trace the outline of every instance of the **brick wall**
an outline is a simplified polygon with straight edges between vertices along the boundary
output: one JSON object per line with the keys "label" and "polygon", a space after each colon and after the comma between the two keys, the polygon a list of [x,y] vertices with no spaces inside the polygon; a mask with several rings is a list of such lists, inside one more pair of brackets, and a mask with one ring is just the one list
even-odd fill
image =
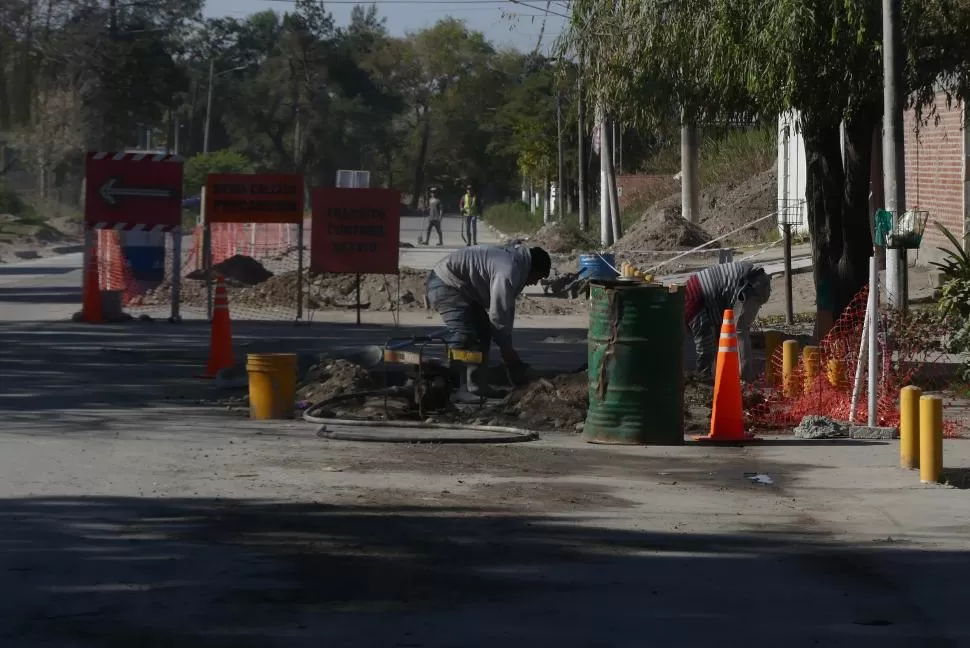
{"label": "brick wall", "polygon": [[959,237],[965,233],[967,215],[965,174],[968,150],[965,144],[964,115],[963,107],[959,103],[947,108],[945,95],[939,92],[936,98],[938,122],[932,119],[916,133],[915,114],[907,113],[904,124],[905,148],[906,201],[909,208],[929,211],[929,218],[919,256],[921,264],[939,257],[937,247],[947,243],[945,238],[933,223],[939,221]]}
{"label": "brick wall", "polygon": [[[650,191],[666,186],[670,194],[678,190],[680,184],[672,179],[672,175],[630,174],[618,174],[616,179],[619,196],[620,209],[624,209],[639,196],[645,192]],[[600,179],[598,174],[594,180]]]}

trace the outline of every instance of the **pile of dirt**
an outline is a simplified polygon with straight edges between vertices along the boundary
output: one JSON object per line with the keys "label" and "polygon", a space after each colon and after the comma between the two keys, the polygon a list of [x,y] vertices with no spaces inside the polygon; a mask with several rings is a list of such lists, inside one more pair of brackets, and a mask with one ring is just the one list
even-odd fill
{"label": "pile of dirt", "polygon": [[[212,266],[212,272],[223,276],[227,283],[246,286],[254,286],[265,282],[274,276],[272,272],[267,269],[258,261],[251,257],[238,254]],[[186,279],[201,280],[206,279],[206,271],[200,269],[187,274]]]}
{"label": "pile of dirt", "polygon": [[536,246],[541,247],[550,253],[565,253],[577,250],[584,250],[597,245],[597,241],[591,241],[589,237],[577,229],[563,225],[557,222],[553,222],[545,225],[527,240],[529,246]]}
{"label": "pile of dirt", "polygon": [[[740,184],[730,183],[703,187],[699,199],[700,214],[697,231],[685,231],[684,219],[672,220],[673,216],[680,217],[681,196],[678,191],[650,206],[638,222],[634,224],[613,248],[618,251],[687,249],[733,231],[753,221],[773,213],[777,210],[777,187],[776,170],[772,168],[755,175]],[[749,244],[754,240],[765,240],[776,227],[776,218],[767,218],[732,235],[725,240],[725,244]],[[667,234],[663,231],[673,223],[676,230]]]}
{"label": "pile of dirt", "polygon": [[344,394],[365,390],[374,387],[374,380],[370,373],[359,365],[344,359],[332,359],[313,366],[308,371],[305,379],[298,385],[297,394],[297,399],[306,401],[313,404]]}
{"label": "pile of dirt", "polygon": [[584,370],[574,373],[563,374],[548,379],[543,378],[509,394],[504,403],[505,410],[518,419],[520,427],[537,430],[550,429],[573,431],[585,421],[588,405],[588,373]]}
{"label": "pile of dirt", "polygon": [[[398,292],[398,277],[391,275],[360,275],[361,305],[371,311],[418,311],[426,308],[426,287],[428,271],[402,267],[400,271],[400,292]],[[275,275],[255,285],[243,284],[234,279],[227,279],[226,284],[231,313],[234,306],[252,309],[295,308],[298,288],[298,275],[295,270]],[[347,274],[315,273],[308,270],[304,272],[303,296],[306,310],[353,309],[356,302],[356,276]],[[585,305],[582,301],[521,295],[517,301],[516,314],[535,314],[556,315],[586,313]],[[181,288],[181,303],[191,306],[205,305],[206,291],[203,281],[183,281]],[[166,281],[135,300],[135,306],[156,306],[170,303],[171,283]]]}
{"label": "pile of dirt", "polygon": [[629,231],[612,248],[619,252],[645,250],[667,250],[690,249],[709,242],[713,237],[701,227],[682,218],[680,207],[666,206],[647,213],[631,227]]}

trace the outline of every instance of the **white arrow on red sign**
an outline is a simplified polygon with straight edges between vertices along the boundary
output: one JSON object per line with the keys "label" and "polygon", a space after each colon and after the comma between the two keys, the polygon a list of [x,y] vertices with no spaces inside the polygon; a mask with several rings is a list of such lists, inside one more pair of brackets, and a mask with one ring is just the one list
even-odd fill
{"label": "white arrow on red sign", "polygon": [[116,186],[118,181],[117,178],[111,178],[99,189],[99,194],[104,201],[110,205],[117,205],[117,198],[122,197],[140,197],[168,199],[173,197],[174,192],[168,189],[150,188],[122,187]]}

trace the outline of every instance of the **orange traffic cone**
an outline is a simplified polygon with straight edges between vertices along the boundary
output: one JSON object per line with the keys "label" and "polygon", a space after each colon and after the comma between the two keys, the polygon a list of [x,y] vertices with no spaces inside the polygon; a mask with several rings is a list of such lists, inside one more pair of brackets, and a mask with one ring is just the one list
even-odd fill
{"label": "orange traffic cone", "polygon": [[96,246],[92,246],[89,255],[89,261],[83,277],[82,306],[82,321],[90,323],[103,323],[102,301],[100,286],[100,281]]}
{"label": "orange traffic cone", "polygon": [[231,328],[228,297],[227,292],[222,275],[216,275],[216,282],[213,306],[213,316],[211,324],[210,354],[205,375],[199,377],[208,378],[215,378],[221,370],[233,366],[233,358]]}
{"label": "orange traffic cone", "polygon": [[717,359],[710,432],[707,436],[694,437],[696,441],[724,443],[735,443],[759,440],[752,435],[747,435],[744,430],[742,392],[741,387],[740,364],[735,323],[733,309],[724,310]]}

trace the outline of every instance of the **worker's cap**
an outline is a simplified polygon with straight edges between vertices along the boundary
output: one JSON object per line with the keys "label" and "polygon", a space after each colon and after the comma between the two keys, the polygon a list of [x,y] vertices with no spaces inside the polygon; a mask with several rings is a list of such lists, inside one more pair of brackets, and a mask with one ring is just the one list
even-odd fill
{"label": "worker's cap", "polygon": [[530,274],[534,275],[538,275],[543,278],[547,278],[551,271],[551,259],[548,253],[542,247],[530,247],[531,266],[531,270]]}

